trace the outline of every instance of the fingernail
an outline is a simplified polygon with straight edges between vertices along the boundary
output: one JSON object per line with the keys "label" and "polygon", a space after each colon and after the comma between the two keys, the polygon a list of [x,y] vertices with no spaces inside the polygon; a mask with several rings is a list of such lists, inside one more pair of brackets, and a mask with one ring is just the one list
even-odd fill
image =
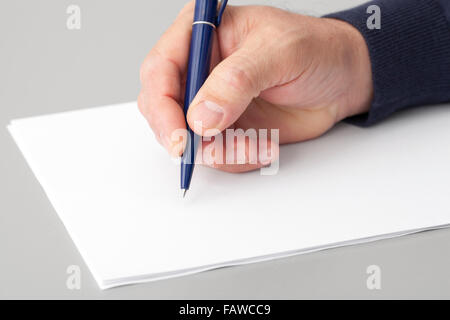
{"label": "fingernail", "polygon": [[193,112],[192,116],[195,121],[200,121],[203,128],[216,128],[221,122],[224,115],[223,108],[219,105],[213,102],[209,101],[204,101],[199,104],[193,108]]}

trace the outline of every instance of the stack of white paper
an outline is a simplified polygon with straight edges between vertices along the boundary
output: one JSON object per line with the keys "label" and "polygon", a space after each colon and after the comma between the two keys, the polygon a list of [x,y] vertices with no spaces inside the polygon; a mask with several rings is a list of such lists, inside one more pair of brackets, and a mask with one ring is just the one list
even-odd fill
{"label": "stack of white paper", "polygon": [[443,226],[450,223],[450,107],[434,107],[426,111],[417,109],[403,114],[374,127],[365,129],[343,124],[319,139],[281,148],[280,169],[276,176],[263,176],[258,172],[243,174],[229,174],[197,166],[187,198],[182,199],[179,188],[179,168],[158,144],[134,103],[118,105],[12,121],[9,129],[18,145],[101,288],[179,276],[219,267],[272,259],[332,247],[375,240]]}

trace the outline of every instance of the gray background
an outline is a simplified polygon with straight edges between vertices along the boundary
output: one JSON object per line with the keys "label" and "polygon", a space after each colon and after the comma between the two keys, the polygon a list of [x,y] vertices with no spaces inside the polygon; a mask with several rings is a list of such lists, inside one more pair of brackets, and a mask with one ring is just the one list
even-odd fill
{"label": "gray background", "polygon": [[[393,240],[331,250],[263,263],[223,269],[175,279],[100,291],[58,217],[5,128],[11,119],[135,100],[139,90],[139,67],[146,54],[174,18],[185,1],[180,0],[160,1],[65,0],[43,1],[3,0],[0,12],[0,298],[157,298],[219,298],[269,298],[450,298],[450,230],[428,232]],[[241,1],[235,0],[231,4],[272,4],[299,12],[317,15],[353,6],[364,1],[342,0]],[[382,290],[369,291],[366,286],[366,267],[373,264],[380,266],[382,271]],[[66,268],[70,265],[80,265],[82,274],[81,290],[72,291],[66,288]],[[66,7],[74,3],[81,7],[81,30],[69,31],[66,27]]]}

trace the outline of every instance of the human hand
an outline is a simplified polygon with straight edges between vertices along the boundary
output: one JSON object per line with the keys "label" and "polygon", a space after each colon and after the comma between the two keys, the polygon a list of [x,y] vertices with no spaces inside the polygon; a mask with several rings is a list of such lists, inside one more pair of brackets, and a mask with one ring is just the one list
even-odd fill
{"label": "human hand", "polygon": [[[208,135],[207,128],[222,131],[229,127],[246,129],[279,129],[279,144],[303,141],[320,136],[344,118],[366,112],[369,108],[373,93],[371,68],[367,46],[361,34],[351,25],[338,20],[305,16],[266,6],[227,6],[221,25],[217,30],[213,49],[211,73],[191,104],[187,116],[189,125],[199,135]],[[139,108],[155,133],[157,140],[173,155],[180,156],[183,151],[183,145],[173,140],[172,134],[175,130],[185,128],[185,121],[182,109],[194,5],[192,0],[181,12],[175,21],[150,52],[141,67],[142,88],[138,100]],[[268,160],[235,165],[212,163],[213,167],[232,172],[238,172],[256,169],[279,156],[273,153]],[[201,121],[203,127],[194,126],[195,121]]]}

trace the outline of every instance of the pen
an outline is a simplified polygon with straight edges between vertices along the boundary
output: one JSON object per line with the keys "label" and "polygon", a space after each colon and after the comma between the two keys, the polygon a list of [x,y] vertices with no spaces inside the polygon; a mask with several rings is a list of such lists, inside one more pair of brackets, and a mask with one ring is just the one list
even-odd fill
{"label": "pen", "polygon": [[[197,93],[208,77],[210,68],[214,31],[220,24],[223,13],[227,4],[227,0],[222,0],[218,11],[218,0],[196,0],[189,55],[188,69],[184,103],[184,113],[186,118],[189,106]],[[186,120],[187,136],[187,141],[186,148],[181,158],[181,187],[184,197],[190,185],[195,165],[195,159],[198,146],[200,142],[201,138],[193,132]]]}

